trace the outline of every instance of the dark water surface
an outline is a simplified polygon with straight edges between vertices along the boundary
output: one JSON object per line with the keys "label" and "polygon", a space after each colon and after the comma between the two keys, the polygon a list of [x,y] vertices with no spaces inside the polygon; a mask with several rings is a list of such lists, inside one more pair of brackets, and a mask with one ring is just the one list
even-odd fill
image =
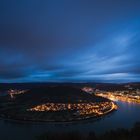
{"label": "dark water surface", "polygon": [[50,123],[34,123],[28,122],[26,123],[8,120],[6,120],[0,119],[0,140],[34,140],[36,136],[48,131],[51,132],[62,132],[67,131],[65,132],[74,131],[79,131],[83,133],[87,133],[91,131],[93,131],[99,134],[103,133],[112,129],[121,128],[131,128],[134,124],[135,122],[140,121],[140,104],[136,104],[123,102],[119,101],[117,103],[119,107],[120,108],[116,111],[106,116],[95,121],[96,120],[89,120],[71,123],[56,123],[58,124]]}

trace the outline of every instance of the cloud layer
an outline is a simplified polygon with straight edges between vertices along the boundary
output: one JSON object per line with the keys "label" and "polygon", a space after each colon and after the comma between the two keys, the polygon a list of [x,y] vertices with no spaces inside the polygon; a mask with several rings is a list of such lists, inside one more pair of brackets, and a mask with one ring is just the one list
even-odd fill
{"label": "cloud layer", "polygon": [[48,1],[42,0],[43,1],[31,0],[17,1],[15,0],[11,1],[6,0],[0,3],[1,7],[0,12],[0,82],[85,82],[89,81],[108,82],[127,82],[140,81],[140,19],[140,0],[118,0],[114,1],[110,0],[88,0],[62,1],[52,0]]}

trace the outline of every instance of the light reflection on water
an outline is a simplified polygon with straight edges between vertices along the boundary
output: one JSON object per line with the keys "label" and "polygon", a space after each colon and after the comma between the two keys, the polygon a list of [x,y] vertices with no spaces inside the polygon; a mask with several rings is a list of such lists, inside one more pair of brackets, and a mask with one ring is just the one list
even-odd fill
{"label": "light reflection on water", "polygon": [[33,140],[34,138],[34,136],[39,135],[45,132],[49,131],[49,132],[76,131],[84,132],[84,133],[92,131],[96,132],[98,134],[103,133],[112,129],[120,128],[131,128],[135,122],[140,121],[140,104],[128,103],[117,101],[116,103],[118,104],[119,108],[118,110],[97,120],[98,121],[92,120],[88,120],[79,122],[69,123],[59,123],[55,124],[49,123],[25,123],[21,122],[9,121],[0,120],[0,138],[3,140],[23,140],[27,139]]}

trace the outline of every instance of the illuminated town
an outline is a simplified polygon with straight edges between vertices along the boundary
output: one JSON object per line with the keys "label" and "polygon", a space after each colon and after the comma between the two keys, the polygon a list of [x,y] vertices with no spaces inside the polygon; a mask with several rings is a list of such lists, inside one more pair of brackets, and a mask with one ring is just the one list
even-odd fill
{"label": "illuminated town", "polygon": [[11,99],[14,99],[16,95],[21,94],[23,94],[27,92],[27,90],[18,90],[14,89],[16,90],[11,89],[6,92],[10,95]]}
{"label": "illuminated town", "polygon": [[94,94],[94,95],[102,97],[107,98],[113,101],[117,101],[119,100],[124,102],[133,103],[139,103],[140,105],[140,90],[138,89],[133,89],[130,85],[126,85],[123,87],[127,88],[126,90],[110,91],[101,90],[97,89],[93,89],[92,87],[86,87],[82,88],[82,90],[90,94]]}
{"label": "illuminated town", "polygon": [[115,101],[119,100],[124,102],[133,103],[139,103],[140,105],[140,94],[139,90],[135,91],[130,91],[132,92],[128,91],[122,91],[108,92],[98,90],[95,92],[96,96],[99,96],[110,99],[110,100]]}
{"label": "illuminated town", "polygon": [[36,106],[36,107],[29,109],[27,110],[30,111],[54,111],[52,112],[66,110],[72,111],[76,111],[75,115],[90,115],[92,114],[94,116],[99,116],[107,113],[113,110],[116,110],[117,108],[117,106],[112,102],[102,102],[100,103],[85,103],[71,104],[55,103],[48,103]]}

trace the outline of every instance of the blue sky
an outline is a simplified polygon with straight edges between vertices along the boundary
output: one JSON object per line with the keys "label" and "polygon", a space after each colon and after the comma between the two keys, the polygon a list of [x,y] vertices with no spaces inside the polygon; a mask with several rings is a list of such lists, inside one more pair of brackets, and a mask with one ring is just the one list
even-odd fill
{"label": "blue sky", "polygon": [[140,18],[140,0],[70,0],[41,0],[43,1],[35,0],[20,0],[22,1],[14,0],[1,0],[0,3],[0,82],[89,82],[139,82],[140,80]]}

